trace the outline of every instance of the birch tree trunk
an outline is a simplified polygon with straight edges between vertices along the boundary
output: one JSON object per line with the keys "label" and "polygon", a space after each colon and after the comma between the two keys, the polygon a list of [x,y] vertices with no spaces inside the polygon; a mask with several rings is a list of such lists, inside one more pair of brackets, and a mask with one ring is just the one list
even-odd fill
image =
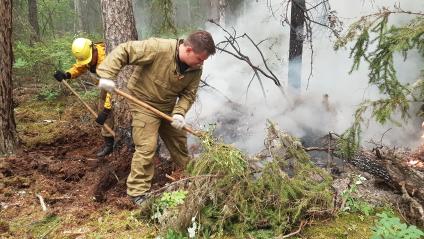
{"label": "birch tree trunk", "polygon": [[12,87],[12,46],[11,42],[12,32],[12,0],[3,0],[0,6],[1,23],[0,26],[0,154],[9,154],[14,153],[17,144],[16,127],[13,108]]}

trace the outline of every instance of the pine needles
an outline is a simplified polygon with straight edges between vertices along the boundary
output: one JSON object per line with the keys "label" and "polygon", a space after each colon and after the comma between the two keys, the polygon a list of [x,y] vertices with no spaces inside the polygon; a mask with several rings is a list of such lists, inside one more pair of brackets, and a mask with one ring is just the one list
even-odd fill
{"label": "pine needles", "polygon": [[[179,210],[179,216],[170,226],[175,229],[184,230],[190,223],[193,216],[199,220],[200,230],[202,235],[233,233],[240,238],[245,238],[250,232],[262,229],[270,230],[276,235],[287,232],[298,226],[301,221],[316,216],[316,212],[328,212],[332,207],[331,177],[324,171],[314,166],[309,160],[309,156],[303,150],[299,141],[285,133],[279,131],[273,124],[269,122],[268,136],[266,143],[268,158],[259,159],[250,159],[234,146],[224,144],[209,136],[205,136],[203,143],[204,151],[201,156],[192,163],[189,170],[193,177],[199,176],[187,188],[188,193],[185,203]],[[264,167],[260,170],[256,170],[250,166],[253,161],[260,162]],[[199,177],[202,175],[215,175],[212,177]]]}
{"label": "pine needles", "polygon": [[[379,123],[383,124],[389,121],[397,123],[392,119],[392,115],[396,112],[400,113],[401,118],[406,121],[410,116],[409,111],[411,102],[422,102],[424,93],[421,83],[412,85],[401,83],[398,78],[398,74],[394,64],[394,58],[396,54],[400,54],[406,61],[408,52],[416,50],[424,57],[424,19],[423,14],[403,11],[399,8],[395,11],[390,11],[384,8],[381,12],[363,17],[358,21],[351,25],[345,36],[340,38],[335,46],[336,49],[345,46],[350,42],[354,43],[350,55],[353,60],[351,72],[358,69],[361,63],[367,63],[369,67],[369,84],[377,87],[381,93],[385,95],[382,99],[374,100],[366,100],[361,104],[355,114],[354,122],[351,128],[348,129],[343,136],[343,140],[350,141],[349,145],[354,147],[345,150],[351,154],[358,147],[359,137],[361,127],[360,126],[363,122],[363,113],[369,110],[372,117]],[[402,26],[389,26],[389,16],[393,14],[402,14],[414,17],[409,23]]]}

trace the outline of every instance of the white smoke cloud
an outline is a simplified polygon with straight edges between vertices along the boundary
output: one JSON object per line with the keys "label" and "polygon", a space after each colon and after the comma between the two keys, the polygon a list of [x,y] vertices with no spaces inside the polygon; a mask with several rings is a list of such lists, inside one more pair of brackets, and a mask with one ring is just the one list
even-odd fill
{"label": "white smoke cloud", "polygon": [[[227,122],[217,122],[217,131],[220,127],[232,134],[231,130],[236,129],[242,132],[242,137],[228,137],[232,142],[251,153],[255,153],[262,148],[267,118],[277,122],[281,128],[288,131],[299,138],[311,133],[324,134],[331,130],[341,134],[352,123],[354,111],[360,102],[366,99],[376,99],[379,95],[376,88],[368,86],[367,66],[363,64],[358,71],[348,74],[353,61],[349,58],[349,49],[333,51],[333,42],[325,31],[316,29],[313,41],[314,46],[313,75],[306,90],[310,62],[309,58],[311,53],[305,46],[303,57],[303,76],[300,100],[289,93],[288,99],[284,97],[271,80],[262,77],[267,97],[265,102],[259,83],[255,78],[246,94],[247,88],[253,73],[248,65],[225,53],[218,53],[205,63],[203,78],[225,95],[235,102],[243,106],[244,114],[238,114],[226,103],[226,99],[210,89],[204,88],[200,90],[198,100],[193,107],[189,115],[189,120],[199,127],[215,122],[225,116],[234,120]],[[281,25],[280,16],[272,17],[267,5],[270,1],[250,1],[249,8],[234,24],[234,28],[239,34],[246,33],[257,42],[269,38],[261,47],[267,55],[268,62],[272,62],[272,68],[282,82],[287,92],[287,70],[289,35],[289,27]],[[390,130],[384,134],[383,143],[402,145],[412,145],[417,144],[420,136],[418,120],[412,120],[409,124],[399,127],[392,125],[381,126],[372,122],[364,132],[364,139],[368,140],[372,138],[378,142],[385,131]],[[384,6],[391,7],[399,2],[391,0],[358,1],[342,0],[333,0],[329,2],[346,27],[360,16],[374,13]],[[419,69],[418,65],[422,65],[422,58],[417,54],[411,54],[406,65],[398,58],[396,62],[399,70],[398,74],[403,82],[413,82],[419,77]],[[243,53],[249,56],[257,64],[261,64],[259,56],[253,46],[246,41],[241,41]],[[401,7],[406,10],[424,9],[424,1],[410,1],[402,1]],[[224,33],[210,24],[208,30],[212,32],[216,42],[223,40]],[[322,103],[324,94],[329,94],[330,111],[326,110],[326,105]],[[407,21],[406,17],[392,17],[394,23]],[[272,44],[272,51],[266,48]],[[276,5],[280,1],[273,1]],[[233,124],[230,129],[228,124]]]}

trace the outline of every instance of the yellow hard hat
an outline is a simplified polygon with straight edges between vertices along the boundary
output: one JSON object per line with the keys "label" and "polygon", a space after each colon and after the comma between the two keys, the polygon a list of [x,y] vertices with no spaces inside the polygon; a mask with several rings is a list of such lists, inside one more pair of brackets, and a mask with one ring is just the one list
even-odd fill
{"label": "yellow hard hat", "polygon": [[72,48],[72,52],[75,57],[78,64],[82,64],[83,65],[87,64],[91,61],[92,57],[92,41],[88,39],[84,38],[78,38],[73,41]]}

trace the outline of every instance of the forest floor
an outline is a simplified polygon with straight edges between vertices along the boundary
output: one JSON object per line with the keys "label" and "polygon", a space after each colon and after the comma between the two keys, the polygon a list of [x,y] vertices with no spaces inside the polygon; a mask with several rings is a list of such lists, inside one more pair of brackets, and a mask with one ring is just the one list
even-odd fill
{"label": "forest floor", "polygon": [[[111,161],[121,161],[113,154],[103,159],[97,159],[95,155],[103,142],[99,128],[75,97],[69,96],[62,96],[54,101],[37,100],[32,97],[19,100],[19,104],[15,111],[18,132],[21,143],[20,150],[14,155],[0,158],[0,238],[156,238],[158,230],[153,222],[141,219],[137,209],[126,195],[125,178],[116,177],[118,183],[107,192],[105,202],[95,202],[93,194],[93,188],[103,172],[109,168]],[[316,221],[300,234],[298,238],[370,238],[376,217],[353,214],[342,214],[329,221]],[[156,172],[152,189],[158,189],[175,178],[181,178],[181,169],[177,169],[172,162],[155,157]],[[47,208],[43,210],[43,201]],[[95,103],[91,104],[95,109]]]}
{"label": "forest floor", "polygon": [[[154,226],[150,227],[136,220],[135,211],[136,207],[126,195],[125,178],[117,178],[118,184],[107,192],[106,201],[100,203],[95,201],[93,195],[93,185],[99,180],[101,173],[110,166],[110,162],[120,160],[113,154],[101,159],[97,159],[96,154],[103,144],[103,139],[100,134],[100,127],[96,125],[80,103],[73,97],[64,97],[55,101],[48,101],[30,100],[19,105],[15,110],[18,132],[21,143],[20,148],[16,154],[11,156],[0,158],[0,187],[1,193],[0,198],[1,206],[0,217],[1,221],[0,230],[0,237],[23,238],[40,238],[55,235],[59,238],[67,237],[72,238],[80,234],[104,235],[109,231],[122,231],[126,236],[149,235],[149,231],[155,232]],[[169,178],[178,178],[180,173],[172,162],[155,157],[156,172],[152,188],[157,189],[171,181]],[[47,210],[43,212],[40,200],[40,196],[47,206]],[[123,221],[116,220],[115,216],[127,218]],[[109,224],[103,228],[101,224]],[[94,109],[96,104],[91,104]],[[78,229],[72,230],[77,225]]]}

